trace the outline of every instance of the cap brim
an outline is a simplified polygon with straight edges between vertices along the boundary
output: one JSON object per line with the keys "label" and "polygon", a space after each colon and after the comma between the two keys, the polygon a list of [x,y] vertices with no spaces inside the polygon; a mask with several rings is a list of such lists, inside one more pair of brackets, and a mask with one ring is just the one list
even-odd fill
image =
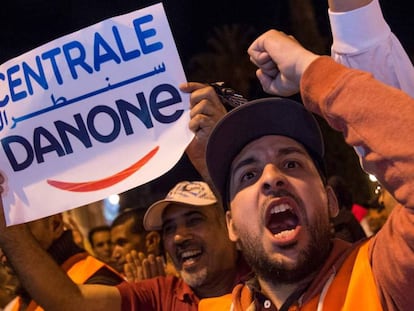
{"label": "cap brim", "polygon": [[303,145],[314,159],[317,158],[317,162],[323,162],[324,146],[322,135],[318,123],[312,114],[305,109],[303,105],[295,101],[289,99],[272,97],[256,100],[250,102],[236,108],[231,111],[216,125],[211,134],[207,145],[206,156],[207,165],[210,176],[217,190],[225,201],[226,197],[227,180],[230,172],[230,167],[233,160],[237,155],[248,143],[265,135],[281,135],[294,139]]}
{"label": "cap brim", "polygon": [[150,231],[157,231],[162,229],[162,216],[165,209],[167,207],[171,204],[176,204],[188,206],[207,206],[212,205],[217,203],[217,200],[213,200],[202,198],[203,199],[192,197],[190,198],[180,198],[179,200],[175,199],[164,199],[156,202],[149,207],[146,212],[144,216],[143,223],[145,230]]}

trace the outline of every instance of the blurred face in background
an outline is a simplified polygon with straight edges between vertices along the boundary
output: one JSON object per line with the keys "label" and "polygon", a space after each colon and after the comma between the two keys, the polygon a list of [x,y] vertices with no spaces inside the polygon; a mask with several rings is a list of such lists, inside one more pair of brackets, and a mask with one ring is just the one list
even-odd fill
{"label": "blurred face in background", "polygon": [[108,229],[109,230],[98,231],[93,234],[92,239],[92,244],[91,246],[93,250],[96,257],[106,263],[110,263],[111,262],[112,250],[112,243],[111,239],[110,230]]}
{"label": "blurred face in background", "polygon": [[123,267],[126,262],[126,256],[130,251],[135,250],[142,253],[146,254],[145,239],[144,234],[133,233],[133,227],[134,223],[133,219],[129,219],[124,223],[117,226],[111,228],[111,239],[113,247],[112,256],[112,266],[119,272],[123,272]]}
{"label": "blurred face in background", "polygon": [[[42,248],[46,251],[51,246],[54,241],[61,237],[64,231],[64,224],[62,214],[57,214],[27,223],[28,226],[31,232]],[[17,277],[14,272],[13,268],[5,256],[0,250],[1,263],[0,276],[0,287],[5,291],[0,295],[2,295],[1,299],[7,299],[11,296],[21,295],[24,291],[21,287]]]}

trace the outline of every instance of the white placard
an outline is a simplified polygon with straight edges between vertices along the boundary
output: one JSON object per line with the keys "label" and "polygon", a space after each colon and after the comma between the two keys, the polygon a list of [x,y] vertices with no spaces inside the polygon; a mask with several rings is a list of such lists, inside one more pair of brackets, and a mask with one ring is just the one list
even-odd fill
{"label": "white placard", "polygon": [[5,176],[7,188],[3,197],[7,225],[30,221],[100,200],[114,193],[120,193],[157,178],[172,168],[179,160],[193,136],[188,128],[189,116],[189,96],[178,90],[178,85],[186,81],[185,76],[164,9],[161,3],[128,14],[112,18],[55,40],[0,65],[0,168]]}

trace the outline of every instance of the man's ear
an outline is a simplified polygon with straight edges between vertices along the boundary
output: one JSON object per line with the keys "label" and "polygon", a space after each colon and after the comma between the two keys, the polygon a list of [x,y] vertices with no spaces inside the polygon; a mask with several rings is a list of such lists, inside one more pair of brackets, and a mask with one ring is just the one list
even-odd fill
{"label": "man's ear", "polygon": [[328,204],[329,216],[332,218],[338,215],[339,211],[339,206],[338,201],[336,197],[335,193],[332,187],[328,185],[327,187],[326,185],[326,189]]}
{"label": "man's ear", "polygon": [[232,218],[231,211],[229,210],[227,211],[226,212],[226,222],[228,231],[229,239],[234,242],[237,242],[239,239],[237,234],[237,230],[235,229],[234,224]]}
{"label": "man's ear", "polygon": [[161,237],[159,233],[159,232],[156,231],[156,236],[155,237],[156,243],[158,246],[161,242]]}
{"label": "man's ear", "polygon": [[51,233],[53,236],[53,240],[55,240],[61,236],[64,230],[65,226],[64,227],[63,215],[60,213],[55,215],[50,216],[49,224],[51,227]]}
{"label": "man's ear", "polygon": [[146,240],[152,239],[151,240],[155,242],[153,243],[159,245],[161,242],[161,237],[159,232],[157,231],[150,231],[146,236]]}

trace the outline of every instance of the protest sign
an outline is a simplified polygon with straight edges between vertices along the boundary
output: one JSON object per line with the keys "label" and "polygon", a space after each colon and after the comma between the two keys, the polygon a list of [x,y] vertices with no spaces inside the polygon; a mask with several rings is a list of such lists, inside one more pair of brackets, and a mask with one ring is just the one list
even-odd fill
{"label": "protest sign", "polygon": [[111,194],[123,192],[160,176],[169,170],[178,162],[193,135],[188,129],[189,113],[189,97],[178,89],[179,84],[186,81],[184,73],[163,6],[158,4],[134,12],[112,18],[55,40],[0,65],[0,168],[6,179],[7,188],[3,197],[7,225],[30,221],[100,200]]}

